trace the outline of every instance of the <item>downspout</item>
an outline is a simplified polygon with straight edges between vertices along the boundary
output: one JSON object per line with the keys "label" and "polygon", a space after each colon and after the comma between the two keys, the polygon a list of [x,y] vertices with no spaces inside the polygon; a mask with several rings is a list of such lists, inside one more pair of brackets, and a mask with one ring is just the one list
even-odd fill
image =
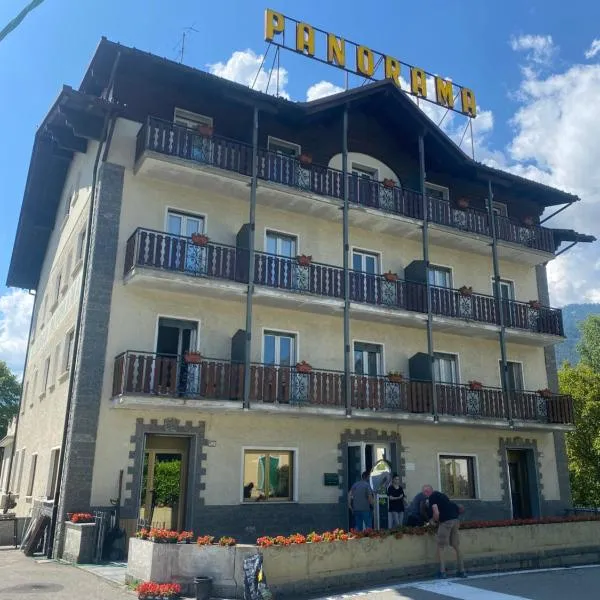
{"label": "downspout", "polygon": [[[77,367],[79,338],[80,338],[86,278],[90,257],[92,223],[93,219],[99,166],[101,156],[102,162],[106,162],[116,123],[115,113],[108,113],[104,119],[104,124],[95,159],[93,171],[91,190],[86,229],[86,244],[82,269],[82,277],[72,354],[67,399],[57,475],[57,482],[53,504],[51,521],[47,549],[47,558],[52,558],[54,551],[54,545],[58,516],[58,510],[62,485],[67,435],[68,431],[75,378]],[[120,61],[121,52],[118,52],[113,65],[107,87],[109,91],[114,81],[117,67]]]}
{"label": "downspout", "polygon": [[348,145],[347,141],[348,125],[348,108],[345,104],[343,115],[342,150],[343,201],[343,260],[344,282],[344,324],[343,328],[344,342],[344,395],[346,416],[350,417],[352,413],[352,387],[350,361],[350,306],[349,247],[349,189],[348,166]]}
{"label": "downspout", "polygon": [[418,140],[419,157],[420,179],[420,189],[422,197],[423,223],[423,259],[425,267],[426,301],[427,299],[427,344],[431,378],[432,410],[434,422],[437,423],[439,419],[438,410],[437,385],[435,375],[435,365],[433,335],[433,319],[431,297],[431,288],[429,276],[430,269],[429,252],[429,230],[428,223],[429,219],[428,202],[426,192],[426,179],[424,145],[424,135],[420,134]]}
{"label": "downspout", "polygon": [[249,217],[249,225],[250,229],[248,247],[248,282],[246,302],[246,328],[244,374],[243,403],[243,409],[247,411],[250,407],[251,361],[252,326],[253,320],[253,305],[254,283],[255,261],[255,239],[256,217],[257,176],[258,168],[258,126],[259,118],[258,107],[255,106],[253,110],[252,151],[252,172]]}

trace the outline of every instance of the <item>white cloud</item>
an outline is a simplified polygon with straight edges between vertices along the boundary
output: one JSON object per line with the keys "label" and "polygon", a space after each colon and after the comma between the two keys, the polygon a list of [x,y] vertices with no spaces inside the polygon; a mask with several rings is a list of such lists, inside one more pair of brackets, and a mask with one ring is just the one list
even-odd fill
{"label": "white cloud", "polygon": [[540,65],[546,65],[550,63],[557,49],[554,44],[552,36],[548,35],[545,36],[529,34],[511,38],[510,43],[511,48],[515,51],[522,51],[527,53],[527,60]]}
{"label": "white cloud", "polygon": [[585,53],[585,58],[589,60],[596,56],[600,51],[600,39],[594,39],[591,44],[589,48]]}
{"label": "white cloud", "polygon": [[336,85],[328,81],[323,80],[315,84],[314,84],[308,88],[306,96],[306,100],[310,102],[311,101],[328,96],[339,93],[344,91],[344,88]]}
{"label": "white cloud", "polygon": [[220,77],[246,85],[250,87],[254,84],[254,89],[274,95],[279,91],[279,96],[289,99],[289,95],[285,90],[288,80],[288,71],[284,68],[273,68],[271,73],[271,66],[269,56],[262,66],[264,55],[257,55],[251,48],[244,51],[235,51],[225,63],[221,62],[207,65],[210,72]]}
{"label": "white cloud", "polygon": [[34,297],[24,290],[11,290],[0,297],[0,360],[4,360],[13,372],[20,373],[23,369]]}

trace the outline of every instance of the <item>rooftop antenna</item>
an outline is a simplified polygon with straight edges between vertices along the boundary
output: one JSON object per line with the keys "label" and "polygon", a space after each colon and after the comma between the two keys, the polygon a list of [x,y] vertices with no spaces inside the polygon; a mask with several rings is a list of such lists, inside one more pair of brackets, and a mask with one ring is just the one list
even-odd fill
{"label": "rooftop antenna", "polygon": [[183,28],[181,42],[176,47],[180,47],[179,58],[179,62],[183,64],[185,49],[186,35],[193,32],[198,33],[200,32],[194,27],[196,23],[194,22],[192,26]]}

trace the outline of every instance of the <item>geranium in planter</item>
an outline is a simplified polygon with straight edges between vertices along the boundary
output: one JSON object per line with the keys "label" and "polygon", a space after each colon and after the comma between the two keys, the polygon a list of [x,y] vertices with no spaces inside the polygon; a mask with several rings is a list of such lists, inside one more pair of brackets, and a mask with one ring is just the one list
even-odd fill
{"label": "geranium in planter", "polygon": [[384,279],[389,282],[396,282],[399,278],[397,274],[396,273],[392,273],[391,270],[383,274]]}
{"label": "geranium in planter", "polygon": [[205,535],[203,536],[199,536],[197,539],[197,545],[201,546],[205,546],[213,544],[214,540],[214,536],[209,535]]}
{"label": "geranium in planter", "polygon": [[218,545],[221,546],[228,547],[235,546],[237,542],[236,542],[235,538],[227,536],[223,536],[218,540]]}
{"label": "geranium in planter", "polygon": [[473,287],[464,285],[458,290],[462,297],[463,296],[471,296],[473,293]]}
{"label": "geranium in planter", "polygon": [[307,374],[312,372],[312,366],[308,363],[306,361],[302,361],[296,364],[296,370],[298,373]]}
{"label": "geranium in planter", "polygon": [[192,531],[184,531],[179,534],[178,538],[178,542],[180,543],[184,543],[188,544],[191,543],[192,539],[193,539],[194,535]]}
{"label": "geranium in planter", "polygon": [[147,528],[142,528],[136,532],[135,537],[138,539],[147,540],[149,536],[149,532]]}
{"label": "geranium in planter", "polygon": [[186,352],[184,356],[184,360],[186,364],[197,364],[201,363],[203,358],[201,354],[198,352]]}
{"label": "geranium in planter", "polygon": [[206,234],[200,233],[194,233],[191,235],[192,243],[195,245],[202,246],[206,246],[209,242],[209,238]]}
{"label": "geranium in planter", "polygon": [[457,202],[457,203],[460,208],[465,209],[469,208],[469,200],[466,198],[460,198]]}
{"label": "geranium in planter", "polygon": [[311,155],[307,153],[303,153],[299,156],[299,160],[302,165],[308,165],[312,164],[312,155]]}
{"label": "geranium in planter", "polygon": [[530,300],[528,304],[529,304],[530,308],[534,310],[538,310],[541,308],[541,304],[539,300]]}
{"label": "geranium in planter", "polygon": [[391,188],[395,187],[395,182],[393,179],[385,178],[383,181],[383,186],[387,188]]}
{"label": "geranium in planter", "polygon": [[149,532],[148,537],[152,542],[157,543],[177,543],[179,535],[178,531],[156,528],[151,528]]}
{"label": "geranium in planter", "polygon": [[73,523],[91,523],[95,522],[95,518],[93,514],[87,513],[72,513],[70,520]]}
{"label": "geranium in planter", "polygon": [[136,587],[136,591],[140,600],[167,600],[179,598],[181,594],[181,585],[176,583],[166,583],[142,582]]}
{"label": "geranium in planter", "polygon": [[303,255],[298,255],[296,258],[298,265],[301,266],[306,267],[311,265],[312,261],[312,255],[308,255],[302,254]]}
{"label": "geranium in planter", "polygon": [[483,389],[483,384],[480,382],[476,380],[472,380],[468,382],[469,388],[470,390],[474,391],[478,391]]}
{"label": "geranium in planter", "polygon": [[537,393],[544,398],[549,398],[553,396],[553,392],[548,388],[543,388],[545,389],[539,389]]}
{"label": "geranium in planter", "polygon": [[403,380],[403,376],[400,372],[396,371],[390,371],[387,376],[388,380],[392,383],[401,383]]}

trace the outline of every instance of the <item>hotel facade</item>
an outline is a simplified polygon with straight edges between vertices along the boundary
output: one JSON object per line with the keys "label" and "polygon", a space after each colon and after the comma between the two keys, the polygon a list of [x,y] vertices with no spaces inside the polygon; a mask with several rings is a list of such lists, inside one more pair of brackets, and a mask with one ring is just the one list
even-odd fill
{"label": "hotel facade", "polygon": [[[35,302],[14,451],[3,458],[2,492],[17,494],[17,515],[25,518],[36,504],[53,515],[58,554],[66,513],[111,508],[123,472],[121,518],[130,533],[142,518],[173,528],[253,540],[257,535],[348,527],[347,490],[360,474],[384,457],[400,475],[409,497],[429,482],[465,505],[468,520],[559,515],[571,504],[564,436],[573,426],[572,398],[558,394],[554,345],[564,339],[561,310],[549,306],[546,265],[564,245],[594,238],[540,224],[542,212],[580,200],[571,195],[470,160],[393,82],[384,81],[304,104],[268,96],[207,73],[102,39],[78,90],[64,87],[36,135],[7,285],[35,291]],[[158,480],[167,468],[177,468],[179,487],[169,500],[160,499]]]}

